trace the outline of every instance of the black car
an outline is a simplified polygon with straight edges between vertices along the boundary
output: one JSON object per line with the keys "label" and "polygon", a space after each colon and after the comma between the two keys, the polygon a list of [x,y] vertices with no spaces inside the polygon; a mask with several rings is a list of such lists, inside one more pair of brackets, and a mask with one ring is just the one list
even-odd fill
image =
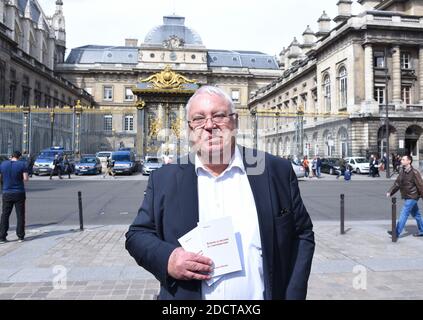
{"label": "black car", "polygon": [[336,158],[324,158],[322,159],[321,160],[322,164],[321,165],[321,172],[323,173],[327,173],[331,175],[337,174],[340,170],[340,160],[342,159]]}

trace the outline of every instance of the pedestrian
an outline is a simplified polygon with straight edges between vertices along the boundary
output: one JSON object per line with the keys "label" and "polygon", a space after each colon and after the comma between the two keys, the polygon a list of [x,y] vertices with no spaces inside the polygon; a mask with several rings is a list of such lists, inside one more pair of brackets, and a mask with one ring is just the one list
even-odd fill
{"label": "pedestrian", "polygon": [[344,176],[346,168],[346,163],[344,159],[342,157],[339,161],[339,167],[340,169],[336,171],[337,175],[336,179],[340,179],[339,178],[341,175]]}
{"label": "pedestrian", "polygon": [[307,156],[304,156],[302,164],[303,167],[305,172],[305,176],[306,178],[310,176],[310,170],[309,161]]}
{"label": "pedestrian", "polygon": [[62,168],[61,157],[60,158],[59,154],[56,154],[54,159],[53,162],[53,167],[50,173],[50,180],[52,180],[52,176],[56,173],[60,179],[63,179],[61,175]]}
{"label": "pedestrian", "polygon": [[396,157],[396,172],[399,174],[401,163],[401,157],[402,156],[398,155]]}
{"label": "pedestrian", "polygon": [[72,167],[67,155],[65,155],[63,161],[64,172],[65,176],[66,174],[68,175],[68,179],[71,179]]}
{"label": "pedestrian", "polygon": [[380,177],[379,168],[379,161],[377,156],[374,156],[374,158],[372,164],[372,176],[373,178],[377,176],[378,177]]}
{"label": "pedestrian", "polygon": [[317,156],[316,165],[316,169],[317,177],[320,178],[321,178],[321,170],[322,162],[320,156]]}
{"label": "pedestrian", "polygon": [[317,158],[315,155],[312,161],[312,177],[317,177],[317,170],[316,172],[317,164]]}
{"label": "pedestrian", "polygon": [[19,160],[22,154],[18,151],[14,151],[10,160],[4,161],[0,164],[0,174],[2,181],[2,212],[0,224],[0,243],[6,243],[9,227],[9,222],[10,216],[14,207],[16,212],[17,220],[16,234],[18,238],[18,242],[23,242],[25,237],[25,207],[26,195],[24,183],[29,181],[27,164]]}
{"label": "pedestrian", "polygon": [[115,173],[113,170],[115,161],[110,157],[112,156],[108,156],[107,158],[106,165],[106,170],[104,176],[103,174],[103,178],[106,178],[106,176],[110,176],[111,175],[116,180]]}
{"label": "pedestrian", "polygon": [[373,177],[374,173],[373,174],[374,169],[373,171],[374,167],[374,156],[372,155],[370,155],[369,162],[369,175],[367,176],[372,177]]}
{"label": "pedestrian", "polygon": [[392,166],[393,168],[393,173],[396,172],[396,156],[393,152],[391,155]]}
{"label": "pedestrian", "polygon": [[[151,173],[142,205],[135,220],[126,234],[126,248],[138,264],[150,272],[159,280],[161,285],[159,299],[172,300],[240,300],[305,299],[315,244],[312,223],[301,197],[297,178],[291,163],[271,154],[246,148],[237,144],[238,115],[230,96],[220,88],[203,85],[190,99],[187,105],[188,135],[192,153],[173,165],[165,166]],[[223,217],[230,219],[239,244],[239,254],[242,260],[241,270],[222,275],[218,281],[209,286],[205,280],[210,280],[214,262],[207,256],[183,250],[178,239],[201,224]]]}
{"label": "pedestrian", "polygon": [[[423,180],[419,171],[412,166],[413,157],[409,155],[402,156],[401,163],[402,167],[398,176],[394,184],[388,192],[386,197],[392,197],[399,189],[404,200],[403,207],[401,211],[399,219],[396,226],[396,234],[398,238],[401,235],[410,214],[414,217],[417,223],[418,233],[413,234],[413,236],[419,237],[423,236],[423,221],[418,206],[418,201],[423,195]],[[392,235],[391,231],[387,232]]]}
{"label": "pedestrian", "polygon": [[32,177],[33,175],[33,167],[35,162],[35,158],[33,154],[30,154],[28,157],[28,171],[29,177]]}

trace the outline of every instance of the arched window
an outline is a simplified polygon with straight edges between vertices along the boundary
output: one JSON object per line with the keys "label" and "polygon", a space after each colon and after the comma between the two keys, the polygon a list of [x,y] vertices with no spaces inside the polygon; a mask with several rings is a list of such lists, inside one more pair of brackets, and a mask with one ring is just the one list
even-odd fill
{"label": "arched window", "polygon": [[346,108],[347,106],[347,89],[348,91],[347,82],[347,72],[345,67],[341,67],[339,71],[339,98],[340,108]]}
{"label": "arched window", "polygon": [[323,85],[324,103],[325,112],[331,112],[331,87],[330,78],[329,74],[326,74],[323,79]]}

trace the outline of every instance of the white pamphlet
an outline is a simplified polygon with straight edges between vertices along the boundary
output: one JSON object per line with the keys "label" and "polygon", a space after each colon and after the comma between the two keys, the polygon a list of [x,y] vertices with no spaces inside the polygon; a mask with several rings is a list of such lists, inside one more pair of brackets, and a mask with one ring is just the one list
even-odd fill
{"label": "white pamphlet", "polygon": [[240,258],[231,217],[222,218],[206,222],[198,223],[199,233],[202,243],[202,251],[205,256],[210,258],[214,263],[214,269],[211,275],[215,277],[242,270]]}

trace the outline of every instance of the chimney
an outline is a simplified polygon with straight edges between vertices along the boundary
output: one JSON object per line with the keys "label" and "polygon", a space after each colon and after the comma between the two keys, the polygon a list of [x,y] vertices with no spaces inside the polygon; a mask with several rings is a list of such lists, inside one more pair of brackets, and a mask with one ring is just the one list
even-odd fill
{"label": "chimney", "polygon": [[308,24],[307,27],[303,34],[303,45],[314,45],[316,41],[316,37],[314,32],[313,31]]}
{"label": "chimney", "polygon": [[358,3],[361,4],[361,5],[364,10],[365,11],[370,10],[374,10],[377,5],[378,5],[383,1],[381,0],[358,0]]}
{"label": "chimney", "polygon": [[322,15],[318,20],[319,30],[316,34],[317,38],[321,38],[329,34],[330,33],[331,25],[331,18],[327,15],[325,11],[324,10]]}
{"label": "chimney", "polygon": [[339,0],[337,4],[338,8],[338,16],[334,18],[334,20],[337,24],[341,23],[346,20],[347,20],[351,17],[352,13],[352,5],[353,1],[351,0]]}
{"label": "chimney", "polygon": [[302,54],[302,50],[301,49],[300,44],[297,40],[295,36],[293,40],[289,47],[289,52],[288,57],[290,60],[291,61],[297,60],[300,56]]}
{"label": "chimney", "polygon": [[125,46],[128,47],[138,47],[138,39],[125,39]]}

